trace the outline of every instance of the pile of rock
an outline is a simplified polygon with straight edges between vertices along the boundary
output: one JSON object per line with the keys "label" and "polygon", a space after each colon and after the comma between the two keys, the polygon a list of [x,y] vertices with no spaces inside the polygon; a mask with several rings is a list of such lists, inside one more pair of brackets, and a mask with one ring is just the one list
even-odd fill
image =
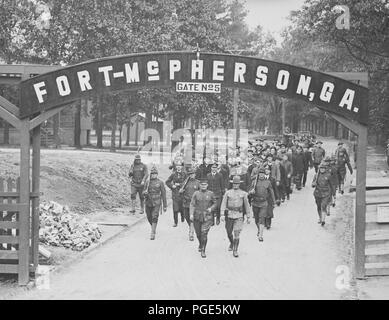
{"label": "pile of rock", "polygon": [[55,202],[51,201],[49,202],[42,202],[40,205],[40,223],[39,238],[42,243],[53,246],[61,246],[72,249],[72,250],[81,251],[90,246],[93,242],[97,242],[101,237],[101,232],[97,225],[92,223],[87,219],[71,212],[67,206],[63,206]]}

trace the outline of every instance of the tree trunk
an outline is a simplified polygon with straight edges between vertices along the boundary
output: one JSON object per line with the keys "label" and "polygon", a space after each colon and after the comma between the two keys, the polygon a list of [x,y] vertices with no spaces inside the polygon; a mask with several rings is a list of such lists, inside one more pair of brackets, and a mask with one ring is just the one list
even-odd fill
{"label": "tree trunk", "polygon": [[75,115],[75,119],[74,138],[74,144],[77,149],[81,149],[81,100],[79,100],[76,107]]}
{"label": "tree trunk", "polygon": [[53,118],[53,135],[55,147],[58,148],[60,144],[59,132],[60,122],[60,115],[58,112]]}
{"label": "tree trunk", "polygon": [[3,140],[4,145],[9,145],[10,141],[9,143],[9,134],[10,124],[8,122],[4,121],[4,142]]}
{"label": "tree trunk", "polygon": [[122,137],[123,125],[122,123],[119,127],[119,134],[120,132],[119,141],[119,149],[122,149]]}
{"label": "tree trunk", "polygon": [[116,138],[117,120],[117,112],[116,107],[115,105],[114,115],[113,115],[111,131],[111,146],[110,148],[111,152],[115,152],[116,150]]}
{"label": "tree trunk", "polygon": [[130,121],[126,124],[127,128],[126,137],[126,141],[125,145],[128,146],[130,145],[130,129],[131,123]]}
{"label": "tree trunk", "polygon": [[96,130],[97,144],[97,148],[103,148],[103,132],[102,113],[102,106],[103,100],[101,95],[98,95],[96,101]]}

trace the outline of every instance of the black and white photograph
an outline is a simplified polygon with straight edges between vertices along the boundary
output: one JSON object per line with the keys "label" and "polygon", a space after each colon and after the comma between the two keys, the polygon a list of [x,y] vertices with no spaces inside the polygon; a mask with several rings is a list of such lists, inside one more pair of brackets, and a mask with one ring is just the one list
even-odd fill
{"label": "black and white photograph", "polygon": [[141,317],[195,318],[249,314],[243,301],[286,300],[389,300],[389,0],[0,0],[0,300],[120,300],[142,302]]}

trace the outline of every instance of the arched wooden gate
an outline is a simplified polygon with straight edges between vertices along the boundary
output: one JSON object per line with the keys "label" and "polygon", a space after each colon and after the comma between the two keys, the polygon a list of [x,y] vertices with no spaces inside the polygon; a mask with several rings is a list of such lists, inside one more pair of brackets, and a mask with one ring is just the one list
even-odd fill
{"label": "arched wooden gate", "polygon": [[[19,108],[0,96],[0,116],[16,128],[20,135],[20,187],[17,194],[18,204],[0,204],[0,212],[17,212],[18,220],[13,223],[0,221],[0,229],[17,229],[18,233],[12,236],[0,236],[0,243],[18,243],[17,251],[13,255],[0,250],[0,260],[13,257],[18,264],[0,264],[0,273],[8,272],[18,273],[20,285],[28,284],[30,271],[34,272],[37,266],[38,256],[40,149],[40,127],[41,123],[58,113],[70,103],[84,97],[90,97],[98,93],[123,90],[135,90],[152,87],[175,87],[178,92],[220,92],[221,86],[269,92],[283,97],[299,99],[312,104],[325,111],[352,131],[358,136],[356,211],[355,218],[355,269],[357,278],[365,275],[365,242],[365,205],[366,159],[368,104],[368,89],[364,87],[329,74],[319,72],[299,67],[257,58],[223,54],[183,52],[158,52],[126,55],[98,59],[56,70],[22,81],[20,85],[21,98]],[[30,138],[32,134],[32,172],[30,180]],[[11,196],[7,193],[3,192],[3,196]]]}

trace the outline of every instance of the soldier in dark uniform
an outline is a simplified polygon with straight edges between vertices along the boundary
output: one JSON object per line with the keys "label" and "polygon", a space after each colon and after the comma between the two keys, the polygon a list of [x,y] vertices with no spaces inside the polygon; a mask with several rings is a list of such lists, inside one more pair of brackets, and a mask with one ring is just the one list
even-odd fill
{"label": "soldier in dark uniform", "polygon": [[297,190],[301,190],[302,178],[304,171],[305,164],[305,160],[304,156],[302,152],[302,147],[298,146],[294,155],[292,159],[293,171],[294,177],[294,181]]}
{"label": "soldier in dark uniform", "polygon": [[[338,177],[337,173],[336,158],[334,154],[329,160],[327,163],[329,167],[330,179],[331,183],[333,188],[332,189],[333,192],[330,205],[332,205],[332,207],[335,207],[336,203],[336,194],[338,183]],[[326,214],[330,215],[330,208],[328,208],[328,213]]]}
{"label": "soldier in dark uniform", "polygon": [[195,172],[193,168],[189,168],[187,172],[188,175],[185,181],[179,191],[183,198],[183,205],[184,215],[187,223],[189,227],[189,241],[193,241],[194,239],[194,229],[193,222],[190,218],[190,205],[193,194],[200,189],[200,185],[199,181],[195,178]]}
{"label": "soldier in dark uniform", "polygon": [[150,178],[146,181],[144,190],[144,194],[146,201],[146,213],[148,221],[151,226],[151,234],[150,239],[153,240],[155,239],[156,230],[159,216],[162,203],[163,207],[163,211],[166,212],[167,208],[166,191],[164,184],[162,180],[158,179],[158,173],[157,168],[153,167],[150,172]]}
{"label": "soldier in dark uniform", "polygon": [[143,192],[144,184],[148,176],[148,170],[146,165],[141,162],[141,158],[139,154],[135,155],[134,163],[131,165],[129,173],[129,178],[131,178],[131,212],[135,212],[135,205],[137,192],[139,194],[141,209],[141,213],[145,212],[144,211],[144,201]]}
{"label": "soldier in dark uniform", "polygon": [[275,198],[273,189],[270,181],[265,179],[265,169],[260,167],[258,174],[254,180],[249,194],[252,194],[252,201],[251,201],[253,213],[258,230],[257,236],[259,241],[263,242],[263,233],[265,225],[265,219],[268,213],[267,208],[269,204],[267,198],[268,200],[269,193],[273,203],[275,203]]}
{"label": "soldier in dark uniform", "polygon": [[219,225],[220,221],[220,206],[223,195],[224,194],[226,190],[225,189],[224,179],[221,173],[217,172],[218,170],[218,166],[215,162],[212,166],[211,171],[207,176],[208,190],[213,192],[214,196],[216,200],[216,206],[214,210],[213,214],[216,219],[216,224]]}
{"label": "soldier in dark uniform", "polygon": [[323,162],[319,167],[318,172],[315,176],[311,187],[315,188],[314,195],[317,207],[317,211],[319,216],[319,221],[317,222],[323,226],[325,225],[325,218],[327,214],[328,207],[330,203],[333,192],[333,187],[331,183],[331,179],[330,174],[327,170],[327,165]]}
{"label": "soldier in dark uniform", "polygon": [[[267,210],[267,215],[265,219],[265,228],[269,230],[271,227],[272,220],[274,217],[274,210],[275,204],[269,192],[268,195],[267,199],[268,203]],[[271,175],[271,170],[269,167],[265,167],[265,179],[270,181],[274,192],[274,197],[276,200],[279,198],[278,191],[275,178]]]}
{"label": "soldier in dark uniform", "polygon": [[319,141],[316,143],[316,147],[313,149],[312,154],[312,160],[314,168],[316,173],[318,172],[318,168],[325,155],[325,151],[322,147],[322,143],[323,142]]}
{"label": "soldier in dark uniform", "polygon": [[346,164],[348,168],[351,175],[352,173],[353,175],[353,171],[348,155],[343,150],[339,150],[337,156],[337,169],[338,175],[339,189],[341,194],[345,193],[344,192],[344,183],[346,175],[347,170],[346,169]]}
{"label": "soldier in dark uniform", "polygon": [[181,213],[181,222],[185,221],[183,206],[183,201],[182,196],[179,191],[187,177],[186,173],[184,172],[182,163],[176,163],[176,167],[175,170],[169,177],[166,181],[166,184],[172,192],[173,208],[173,213],[174,223],[173,227],[177,227],[178,221],[178,214]]}
{"label": "soldier in dark uniform", "polygon": [[250,207],[248,201],[248,193],[240,189],[241,180],[239,176],[234,176],[232,182],[233,188],[227,191],[223,197],[221,205],[220,213],[225,215],[225,225],[227,233],[228,238],[230,242],[229,251],[233,251],[233,256],[238,258],[238,250],[240,234],[243,226],[244,218],[245,214],[247,218],[247,223],[249,223],[250,215]]}
{"label": "soldier in dark uniform", "polygon": [[312,158],[312,154],[309,150],[307,144],[305,145],[303,149],[304,161],[304,168],[302,180],[302,186],[305,187],[307,179],[308,172],[309,168],[311,168],[313,167]]}
{"label": "soldier in dark uniform", "polygon": [[205,249],[206,249],[208,232],[213,224],[214,220],[214,216],[213,212],[217,209],[217,202],[215,197],[212,191],[207,190],[208,184],[206,179],[200,181],[200,191],[195,191],[192,197],[190,205],[190,220],[193,221],[195,231],[197,237],[199,241],[199,246],[198,250],[200,251],[203,258],[206,258]]}

